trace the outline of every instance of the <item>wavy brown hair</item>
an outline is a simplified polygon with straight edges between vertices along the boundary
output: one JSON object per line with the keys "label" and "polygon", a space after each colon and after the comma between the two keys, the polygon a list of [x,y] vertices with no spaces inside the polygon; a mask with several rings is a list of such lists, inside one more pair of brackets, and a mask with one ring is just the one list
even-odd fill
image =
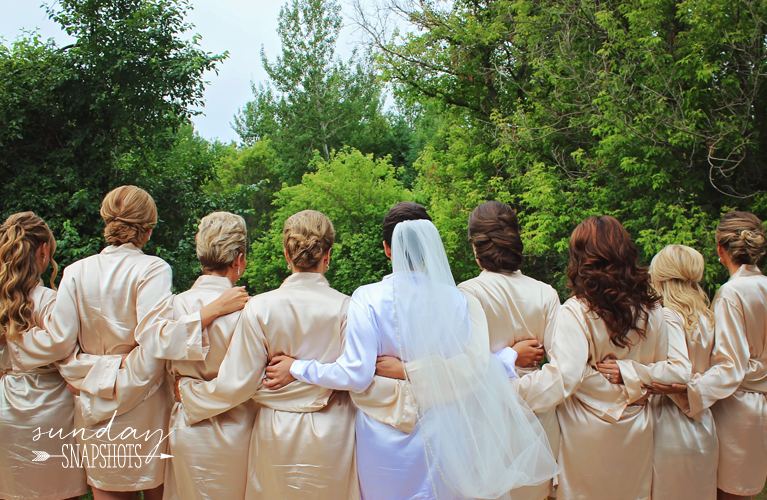
{"label": "wavy brown hair", "polygon": [[521,267],[523,260],[523,251],[524,247],[520,236],[518,219],[513,209],[504,203],[493,201],[489,201],[481,204],[470,213],[468,224],[468,232],[469,240],[475,247],[475,255],[483,269],[494,272],[503,273],[514,273]]}
{"label": "wavy brown hair", "polygon": [[102,202],[100,213],[105,223],[104,238],[111,245],[119,246],[128,243],[132,243],[138,247],[142,247],[149,238],[150,234],[157,222],[157,212],[154,200],[147,192],[140,188],[130,185],[125,185],[114,189],[107,194]]}
{"label": "wavy brown hair", "polygon": [[585,301],[591,311],[604,321],[610,333],[612,344],[625,349],[629,344],[628,334],[633,328],[644,340],[646,333],[643,324],[648,316],[648,311],[658,306],[660,300],[651,287],[649,274],[645,268],[638,265],[638,252],[625,228],[612,216],[588,217],[573,231],[569,246],[570,262],[567,269],[568,283],[573,295]]}
{"label": "wavy brown hair", "polygon": [[756,265],[767,252],[767,239],[761,220],[752,213],[737,211],[730,211],[722,217],[716,231],[716,241],[730,256],[735,264],[742,265]]}
{"label": "wavy brown hair", "polygon": [[33,326],[32,318],[34,305],[30,295],[33,289],[39,284],[41,272],[37,259],[36,252],[40,245],[47,243],[50,247],[50,255],[53,271],[51,278],[51,287],[55,289],[54,280],[57,274],[58,268],[52,257],[56,247],[52,233],[46,223],[32,212],[24,212],[11,215],[0,227],[0,341],[14,341]]}

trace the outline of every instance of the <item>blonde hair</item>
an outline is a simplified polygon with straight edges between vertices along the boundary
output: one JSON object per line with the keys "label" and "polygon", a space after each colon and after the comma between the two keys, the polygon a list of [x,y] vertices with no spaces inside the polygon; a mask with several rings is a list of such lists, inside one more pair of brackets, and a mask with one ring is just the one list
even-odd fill
{"label": "blonde hair", "polygon": [[319,263],[323,255],[333,246],[335,235],[333,224],[325,215],[320,212],[312,210],[304,210],[293,215],[286,220],[283,230],[283,247],[287,252],[293,266],[299,270],[312,269]]}
{"label": "blonde hair", "polygon": [[662,297],[664,306],[679,312],[685,319],[685,327],[688,332],[692,332],[698,327],[701,316],[706,318],[711,327],[714,323],[714,316],[709,307],[709,299],[699,284],[703,277],[705,266],[704,258],[697,250],[683,245],[668,245],[659,252],[652,260],[649,271],[652,279],[652,285]]}
{"label": "blonde hair", "polygon": [[247,242],[247,229],[245,221],[241,216],[226,212],[214,212],[201,219],[195,240],[197,257],[204,271],[222,271],[229,267],[239,254],[246,252]]}
{"label": "blonde hair", "polygon": [[716,241],[730,256],[735,264],[748,264],[755,265],[767,253],[767,241],[761,220],[753,214],[746,212],[732,211],[725,214],[720,221],[716,231]]}
{"label": "blonde hair", "polygon": [[36,252],[41,245],[47,242],[50,246],[50,253],[53,270],[50,283],[55,290],[54,280],[59,269],[53,257],[56,247],[55,240],[47,224],[32,212],[24,212],[9,216],[0,227],[0,340],[14,341],[34,325],[32,318],[34,305],[30,295],[32,291],[39,283],[42,271],[39,267]]}
{"label": "blonde hair", "polygon": [[113,245],[119,246],[130,242],[139,247],[146,243],[152,230],[157,222],[157,211],[155,203],[151,196],[145,191],[135,186],[125,185],[114,189],[107,194],[102,202],[100,213],[105,223],[104,237],[107,242]]}

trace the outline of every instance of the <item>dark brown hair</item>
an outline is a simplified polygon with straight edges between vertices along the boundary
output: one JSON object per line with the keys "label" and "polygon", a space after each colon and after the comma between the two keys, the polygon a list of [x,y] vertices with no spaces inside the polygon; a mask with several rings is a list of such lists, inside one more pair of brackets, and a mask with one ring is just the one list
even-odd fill
{"label": "dark brown hair", "polygon": [[523,244],[520,237],[518,220],[515,212],[508,205],[495,201],[490,201],[481,204],[473,210],[469,217],[468,228],[469,241],[473,243],[476,250],[475,255],[483,269],[494,272],[505,273],[513,273],[519,269],[523,261]]}
{"label": "dark brown hair", "polygon": [[737,211],[732,211],[725,214],[720,221],[716,231],[716,241],[730,256],[735,264],[741,265],[748,264],[756,265],[767,252],[767,242],[761,220],[752,213]]}
{"label": "dark brown hair", "polygon": [[650,285],[650,276],[646,269],[638,265],[638,252],[625,228],[612,216],[588,217],[573,231],[569,245],[570,261],[567,271],[568,285],[573,290],[573,295],[585,301],[590,311],[596,313],[604,322],[610,333],[612,343],[621,348],[627,347],[629,343],[627,336],[630,330],[635,330],[642,339],[646,338],[645,329],[639,324],[648,318],[648,311],[658,306],[661,300],[653,291]]}
{"label": "dark brown hair", "polygon": [[387,213],[384,219],[383,226],[383,239],[390,248],[394,229],[400,222],[412,220],[432,220],[423,206],[411,201],[404,201],[393,206]]}

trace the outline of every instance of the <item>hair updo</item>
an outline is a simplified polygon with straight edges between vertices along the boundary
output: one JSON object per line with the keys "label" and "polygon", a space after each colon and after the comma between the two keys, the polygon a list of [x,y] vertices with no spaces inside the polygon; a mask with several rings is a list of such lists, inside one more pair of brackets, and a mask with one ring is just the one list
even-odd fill
{"label": "hair updo", "polygon": [[767,251],[767,242],[761,220],[752,213],[737,211],[732,211],[725,214],[720,221],[716,231],[716,241],[732,258],[733,263],[740,265],[756,265]]}
{"label": "hair updo", "polygon": [[14,341],[33,326],[33,313],[34,305],[30,295],[33,289],[38,286],[42,270],[39,266],[36,253],[40,246],[47,243],[50,247],[50,258],[53,269],[50,284],[55,290],[54,281],[58,268],[53,256],[56,248],[55,240],[47,224],[32,212],[23,212],[9,216],[0,227],[0,344],[6,340]]}
{"label": "hair updo", "polygon": [[102,202],[100,213],[105,223],[104,237],[107,242],[113,245],[118,246],[128,243],[132,243],[138,247],[144,246],[157,221],[157,212],[155,203],[151,196],[144,190],[132,185],[126,185],[114,189],[107,194]]}
{"label": "hair updo", "polygon": [[703,278],[705,267],[704,257],[696,250],[690,247],[682,245],[667,245],[652,260],[649,270],[653,287],[662,297],[664,306],[679,312],[685,319],[685,327],[688,332],[692,332],[698,327],[701,315],[705,317],[710,325],[714,325],[714,316],[709,307],[709,298],[699,284]]}
{"label": "hair updo", "polygon": [[495,201],[490,201],[481,204],[473,210],[469,217],[468,228],[469,241],[473,243],[476,250],[476,257],[483,269],[494,272],[503,273],[514,273],[520,268],[523,261],[523,244],[519,232],[519,224],[515,211],[505,204]]}
{"label": "hair updo", "polygon": [[283,246],[294,268],[300,271],[312,269],[319,264],[323,256],[333,246],[335,235],[333,224],[325,215],[320,212],[312,210],[305,210],[292,215],[286,220],[283,230]]}
{"label": "hair updo", "polygon": [[239,255],[247,252],[247,229],[245,221],[241,216],[226,212],[214,212],[201,219],[195,239],[197,257],[205,272],[218,272],[225,271]]}

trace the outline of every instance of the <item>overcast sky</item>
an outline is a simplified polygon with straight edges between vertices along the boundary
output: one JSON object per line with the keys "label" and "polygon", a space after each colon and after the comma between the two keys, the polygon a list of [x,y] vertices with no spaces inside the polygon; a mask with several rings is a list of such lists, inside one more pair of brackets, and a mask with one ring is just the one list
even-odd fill
{"label": "overcast sky", "polygon": [[[211,83],[206,85],[204,115],[194,118],[196,130],[207,139],[217,138],[225,142],[238,139],[231,127],[234,114],[252,98],[251,81],[260,82],[268,78],[261,65],[260,52],[262,44],[269,59],[273,61],[280,51],[280,41],[276,32],[278,12],[286,0],[192,0],[193,8],[187,19],[196,26],[193,31],[203,36],[200,45],[203,50],[219,54],[228,49],[229,57],[219,66],[219,74],[211,73],[204,78]],[[41,0],[0,0],[0,37],[4,38],[7,45],[19,35],[21,29],[39,29],[44,38],[54,38],[58,44],[63,45],[69,42],[69,37],[60,29],[59,25],[48,19]],[[351,28],[345,28],[342,32],[337,53],[347,58],[358,38]],[[345,12],[350,7],[342,1]]]}

